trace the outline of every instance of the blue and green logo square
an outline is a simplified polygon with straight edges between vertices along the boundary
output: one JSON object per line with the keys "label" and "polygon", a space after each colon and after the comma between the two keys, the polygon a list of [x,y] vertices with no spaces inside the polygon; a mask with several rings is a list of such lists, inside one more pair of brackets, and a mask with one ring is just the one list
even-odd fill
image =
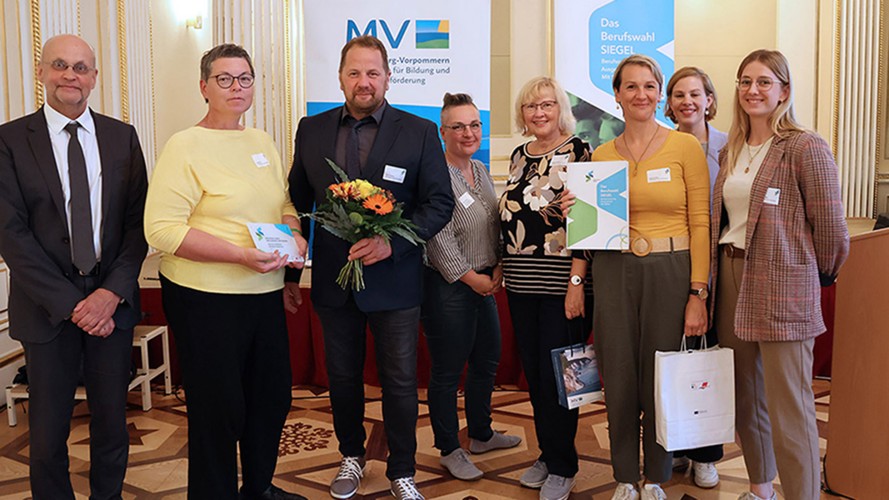
{"label": "blue and green logo square", "polygon": [[449,48],[449,20],[416,20],[416,48],[421,49],[434,49]]}

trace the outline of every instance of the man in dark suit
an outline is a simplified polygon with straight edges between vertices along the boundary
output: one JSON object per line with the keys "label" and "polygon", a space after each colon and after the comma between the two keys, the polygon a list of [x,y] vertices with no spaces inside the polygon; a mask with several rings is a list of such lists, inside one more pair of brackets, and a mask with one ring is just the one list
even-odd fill
{"label": "man in dark suit", "polygon": [[[333,498],[349,498],[357,492],[365,464],[364,391],[365,325],[370,324],[374,339],[378,371],[383,390],[383,417],[389,451],[387,473],[393,495],[400,499],[423,499],[414,484],[417,410],[416,354],[422,283],[422,248],[396,236],[389,243],[379,237],[364,239],[352,245],[326,231],[315,228],[312,259],[312,300],[324,328],[325,351],[335,429],[343,459],[338,474],[330,485]],[[344,167],[351,178],[361,178],[392,192],[398,201],[404,203],[404,215],[419,226],[418,235],[428,240],[450,220],[454,202],[441,145],[434,123],[389,106],[385,99],[390,74],[385,46],[375,37],[363,36],[348,41],[341,53],[339,78],[346,105],[301,120],[296,134],[294,159],[290,179],[291,196],[298,212],[305,213],[324,201],[327,187],[336,181],[325,157]],[[346,260],[362,260],[366,289],[359,292],[344,291],[335,281]],[[303,222],[303,234],[308,234],[308,222]],[[296,279],[295,271],[288,281]]]}
{"label": "man in dark suit", "polygon": [[46,105],[32,114],[0,126],[0,252],[11,270],[9,307],[11,336],[24,345],[30,392],[30,479],[34,500],[74,499],[68,471],[67,441],[78,379],[82,368],[90,412],[90,499],[120,499],[127,461],[129,439],[126,421],[126,395],[130,374],[133,327],[141,318],[137,277],[147,249],[141,224],[147,184],[144,159],[134,127],[88,110],[88,97],[96,82],[95,54],[87,43],[74,35],[59,35],[46,42],[37,74],[45,89]]}

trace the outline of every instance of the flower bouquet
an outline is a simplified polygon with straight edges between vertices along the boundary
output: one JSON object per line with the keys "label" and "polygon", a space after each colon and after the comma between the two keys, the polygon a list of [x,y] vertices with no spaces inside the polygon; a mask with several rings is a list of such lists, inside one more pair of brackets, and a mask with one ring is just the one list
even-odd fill
{"label": "flower bouquet", "polygon": [[[378,236],[389,242],[393,234],[400,236],[415,245],[426,243],[415,232],[418,227],[403,216],[403,205],[397,202],[391,192],[374,185],[363,179],[349,180],[348,175],[331,160],[326,159],[340,182],[329,186],[326,195],[326,201],[316,208],[315,212],[299,215],[315,221],[332,234],[352,244],[362,239]],[[363,290],[365,286],[363,275],[363,264],[359,258],[346,263],[340,271],[336,282],[345,290],[349,286],[355,291]]]}

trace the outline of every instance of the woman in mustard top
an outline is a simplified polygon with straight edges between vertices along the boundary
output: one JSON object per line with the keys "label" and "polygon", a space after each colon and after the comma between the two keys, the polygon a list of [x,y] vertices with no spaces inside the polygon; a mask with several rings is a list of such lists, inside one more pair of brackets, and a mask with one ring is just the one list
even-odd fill
{"label": "woman in mustard top", "polygon": [[[655,60],[639,54],[624,59],[617,67],[613,80],[615,99],[624,116],[626,127],[619,137],[595,149],[592,161],[627,161],[629,165],[630,252],[599,251],[592,254],[591,265],[595,302],[593,314],[594,342],[607,394],[608,419],[614,477],[619,483],[612,499],[651,499],[667,499],[660,485],[672,476],[672,455],[656,443],[654,401],[654,351],[673,351],[679,348],[682,335],[703,335],[707,327],[706,305],[709,257],[709,173],[703,150],[694,136],[665,128],[656,123],[655,114],[664,84],[663,75]],[[585,314],[581,291],[569,287],[565,312],[571,317]],[[643,469],[646,484],[639,490],[639,447],[640,425],[642,429]],[[583,276],[588,264],[586,258],[574,258],[571,274]]]}

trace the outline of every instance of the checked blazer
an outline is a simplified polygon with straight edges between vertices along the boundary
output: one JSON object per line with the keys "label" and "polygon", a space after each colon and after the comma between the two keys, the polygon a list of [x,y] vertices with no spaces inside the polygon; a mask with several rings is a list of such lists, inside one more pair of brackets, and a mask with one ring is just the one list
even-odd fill
{"label": "checked blazer", "polygon": [[[816,133],[792,131],[775,138],[754,180],[751,190],[745,243],[746,247],[743,278],[740,288],[734,324],[736,337],[746,341],[798,341],[812,338],[826,331],[820,304],[820,286],[832,284],[849,251],[849,238],[839,186],[837,167],[827,143]],[[720,169],[714,188],[711,215],[711,256],[712,289],[716,290],[718,275],[718,239],[728,220],[723,205],[723,187],[729,168],[724,150],[720,155]],[[777,205],[763,203],[769,188],[781,190]],[[711,319],[715,308],[714,300],[711,304]]]}

